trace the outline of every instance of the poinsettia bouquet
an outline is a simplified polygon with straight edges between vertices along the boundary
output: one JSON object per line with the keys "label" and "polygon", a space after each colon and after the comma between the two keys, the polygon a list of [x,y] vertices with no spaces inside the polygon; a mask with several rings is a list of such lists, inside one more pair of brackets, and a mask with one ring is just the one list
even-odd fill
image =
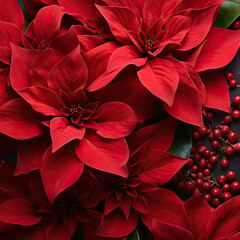
{"label": "poinsettia bouquet", "polygon": [[[238,19],[240,4],[234,1],[212,0],[205,1],[171,0],[29,0],[18,1],[14,0],[0,0],[0,139],[1,143],[0,182],[0,240],[61,240],[80,239],[93,240],[114,239],[118,240],[169,239],[214,239],[240,239],[240,197],[237,193],[240,188],[238,180],[231,189],[236,192],[234,197],[217,207],[220,203],[213,199],[211,207],[207,202],[210,196],[202,193],[203,184],[212,182],[208,173],[213,160],[212,153],[203,145],[197,148],[192,146],[190,130],[198,128],[193,134],[194,140],[210,132],[204,125],[203,116],[211,122],[213,118],[213,111],[231,112],[228,84],[220,69],[230,63],[238,51],[240,44],[240,23]],[[214,134],[212,148],[219,149],[216,131],[225,130],[227,136],[226,145],[240,152],[239,144],[233,145],[225,125],[220,125],[210,134]],[[188,194],[185,200],[172,191],[170,180],[185,188]],[[197,154],[204,157],[197,168],[189,154],[197,159]],[[183,182],[183,171],[192,178],[201,180]],[[5,157],[12,151],[17,161],[6,161]],[[235,10],[225,15],[233,1]],[[218,190],[212,190],[214,199],[219,199]],[[226,28],[234,22],[232,29]],[[240,106],[240,98],[235,105]],[[227,178],[234,179],[230,173]],[[228,78],[232,81],[231,72]]]}

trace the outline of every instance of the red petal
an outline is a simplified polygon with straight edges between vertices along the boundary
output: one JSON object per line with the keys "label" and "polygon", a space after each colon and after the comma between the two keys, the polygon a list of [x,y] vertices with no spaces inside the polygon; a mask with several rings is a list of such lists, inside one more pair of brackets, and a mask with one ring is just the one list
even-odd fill
{"label": "red petal", "polygon": [[50,240],[66,240],[70,239],[70,234],[68,230],[66,225],[63,224],[59,221],[55,221],[47,230],[47,239]]}
{"label": "red petal", "polygon": [[63,15],[64,15],[63,8],[56,5],[52,5],[54,6],[48,6],[40,9],[37,14],[35,18],[30,24],[26,30],[26,31],[24,35],[25,37],[24,42],[24,46],[28,48],[43,49],[47,48],[47,47],[51,40],[55,38],[59,33],[60,26]]}
{"label": "red petal", "polygon": [[[233,59],[237,52],[239,48],[240,44],[240,31],[235,31],[227,29],[212,27],[212,28],[208,35],[206,39],[207,41],[203,47],[201,52],[199,56],[195,67],[198,72],[210,69],[215,69],[223,67],[226,65]],[[218,41],[215,40],[218,39]]]}
{"label": "red petal", "polygon": [[107,43],[99,46],[89,51],[84,57],[85,60],[88,67],[89,71],[87,86],[87,90],[91,92],[91,91],[95,91],[105,86],[113,80],[114,78],[118,73],[118,71],[113,72],[109,74],[106,73],[106,70],[109,59],[113,52],[118,46],[113,43],[109,42]]}
{"label": "red petal", "polygon": [[58,97],[54,92],[47,88],[43,87],[28,87],[18,92],[22,97],[31,105],[33,109],[47,116],[57,116],[61,115],[61,113],[59,109],[61,108],[61,105]]}
{"label": "red petal", "polygon": [[128,177],[128,171],[126,165],[128,158],[129,150],[126,141],[122,138],[118,140],[113,140],[105,139],[99,136],[93,132],[88,132],[85,136],[81,141],[77,141],[76,149],[76,153],[79,159],[86,165],[99,170],[106,172],[112,173],[124,177]]}
{"label": "red petal", "polygon": [[40,168],[43,155],[51,143],[51,142],[50,138],[48,134],[43,134],[43,135],[28,140],[22,141],[20,142],[18,146],[17,157],[17,164],[14,175],[25,174],[26,174],[32,171]]}
{"label": "red petal", "polygon": [[214,240],[223,239],[227,239],[235,233],[239,231],[240,229],[240,196],[236,196],[222,204],[213,212],[209,219],[207,226],[207,232],[209,236],[209,238]]}
{"label": "red petal", "polygon": [[19,199],[13,199],[15,200],[11,200],[7,201],[0,205],[0,221],[2,221],[8,223],[22,225],[28,226],[29,225],[34,225],[38,223],[41,219],[43,217],[38,216],[37,213],[31,205],[27,202],[23,200]]}
{"label": "red petal", "polygon": [[66,118],[62,117],[57,117],[52,119],[50,125],[50,129],[52,141],[52,151],[54,152],[61,148],[61,147],[65,145],[69,142],[75,139],[80,139],[80,140],[84,137],[85,133],[85,128],[83,127],[77,128],[69,124],[68,120]]}
{"label": "red petal", "polygon": [[150,182],[157,185],[162,185],[167,183],[188,161],[189,159],[182,158],[170,153],[157,149],[153,149],[148,151],[146,156],[145,157],[144,164],[140,174],[139,173],[139,178],[143,180],[143,181]]}
{"label": "red petal", "polygon": [[0,7],[1,5],[0,12],[0,20],[3,21],[10,23],[11,23],[17,26],[22,30],[24,29],[24,17],[20,6],[19,5],[17,0],[9,0],[6,5],[6,1],[4,0],[0,0]]}
{"label": "red petal", "polygon": [[32,110],[32,108],[22,99],[19,98],[8,101],[0,107],[0,132],[4,133],[6,135],[16,139],[22,140],[31,138],[40,135],[46,131],[45,127],[40,123],[41,119],[39,114]]}
{"label": "red petal", "polygon": [[112,194],[107,197],[106,197],[105,201],[104,214],[106,215],[108,214],[115,209],[120,205],[121,201],[119,201],[116,197],[115,193],[112,193]]}
{"label": "red petal", "polygon": [[127,235],[132,232],[135,228],[137,224],[138,220],[138,215],[136,211],[132,209],[130,213],[129,218],[127,219],[120,208],[118,208],[107,215],[103,216],[101,223],[96,233],[98,235],[106,237],[123,237]]}
{"label": "red petal", "polygon": [[83,169],[83,165],[76,156],[74,151],[74,147],[72,144],[68,144],[53,154],[51,147],[47,150],[43,158],[41,168],[41,175],[44,187],[48,197],[50,203],[52,204],[57,195],[69,187],[77,181],[81,175]]}
{"label": "red petal", "polygon": [[66,93],[71,93],[69,92],[75,93],[77,92],[85,86],[87,79],[87,67],[80,53],[80,46],[78,46],[61,61],[49,72],[48,79],[48,84],[49,88],[53,89],[57,92],[59,92],[60,88],[62,90]]}
{"label": "red petal", "polygon": [[[11,48],[10,43],[19,44],[21,44],[22,40],[22,31],[16,26],[12,24],[5,22],[0,21],[0,39],[1,43],[0,50],[0,61],[1,61],[9,65],[10,65],[11,57]],[[5,4],[3,5],[7,5],[9,4]],[[1,19],[1,15],[0,17]]]}
{"label": "red petal", "polygon": [[199,126],[203,126],[202,113],[202,100],[200,96],[197,88],[195,84],[189,76],[188,73],[184,67],[179,63],[181,62],[174,61],[174,64],[177,70],[180,77],[178,88],[176,93],[172,107],[170,107],[166,104],[163,101],[163,105],[167,112],[176,118],[187,123]]}
{"label": "red petal", "polygon": [[165,102],[170,106],[172,106],[178,85],[179,80],[179,76],[173,64],[168,61],[164,59],[158,58],[155,59],[150,61],[146,64],[137,73],[140,81],[151,93]]}
{"label": "red petal", "polygon": [[129,65],[134,65],[138,67],[139,67],[143,66],[146,62],[147,61],[147,57],[143,57],[140,55],[142,55],[137,48],[131,45],[127,45],[127,46],[120,47],[115,50],[111,56],[108,63],[107,72],[109,73],[115,70],[119,70],[117,71],[119,72],[123,69]]}
{"label": "red petal", "polygon": [[136,33],[138,32],[139,22],[137,18],[131,10],[127,8],[121,7],[115,7],[101,6],[97,5],[97,8],[99,11],[103,16],[107,22],[113,35],[115,36],[118,41],[124,44],[130,44],[132,43],[127,34],[126,35],[126,31],[128,31]]}
{"label": "red petal", "polygon": [[196,190],[194,194],[185,204],[185,208],[187,215],[188,221],[190,225],[190,228],[196,240],[204,239],[206,235],[206,229],[207,223],[209,218],[212,213],[211,207],[209,205],[204,199],[201,193],[197,190]]}
{"label": "red petal", "polygon": [[156,219],[153,220],[152,232],[155,239],[167,240],[170,239],[179,239],[190,240],[194,240],[194,238],[190,231],[181,227],[175,225],[162,222],[161,222]]}
{"label": "red petal", "polygon": [[105,138],[109,138],[114,139],[124,137],[129,135],[134,129],[136,125],[137,121],[136,115],[135,114],[131,108],[127,105],[123,103],[119,102],[109,102],[104,104],[95,112],[95,113],[97,125],[97,134]]}
{"label": "red petal", "polygon": [[174,136],[175,136],[176,120],[172,118],[168,118],[168,119],[162,121],[156,124],[145,127],[138,130],[131,135],[128,139],[128,144],[131,152],[135,151],[138,148],[144,143],[150,140],[151,140],[151,145],[154,150],[155,145],[159,149],[165,151],[167,151],[170,147],[172,143]]}
{"label": "red petal", "polygon": [[230,240],[240,240],[240,232],[239,232],[235,234],[228,239]]}
{"label": "red petal", "polygon": [[131,208],[131,202],[128,196],[123,196],[123,198],[121,200],[121,204],[120,206],[126,218],[128,219],[129,217],[130,212]]}
{"label": "red petal", "polygon": [[227,112],[231,112],[230,99],[228,86],[225,78],[222,73],[218,70],[211,70],[203,72],[200,75],[202,79],[206,89],[206,100],[204,106],[209,108],[218,109]]}

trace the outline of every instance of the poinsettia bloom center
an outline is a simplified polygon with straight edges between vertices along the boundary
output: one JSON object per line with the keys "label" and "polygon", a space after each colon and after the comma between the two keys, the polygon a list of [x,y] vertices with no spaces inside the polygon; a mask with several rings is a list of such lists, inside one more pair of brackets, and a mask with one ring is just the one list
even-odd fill
{"label": "poinsettia bloom center", "polygon": [[127,188],[127,179],[122,177],[119,177],[117,180],[116,186],[117,184],[116,188],[117,186],[117,189],[119,189],[123,190]]}
{"label": "poinsettia bloom center", "polygon": [[79,204],[76,199],[72,197],[68,197],[67,199],[58,198],[55,203],[54,209],[55,207],[56,212],[63,216],[66,216],[70,214],[77,214],[78,211],[79,213],[80,208]]}

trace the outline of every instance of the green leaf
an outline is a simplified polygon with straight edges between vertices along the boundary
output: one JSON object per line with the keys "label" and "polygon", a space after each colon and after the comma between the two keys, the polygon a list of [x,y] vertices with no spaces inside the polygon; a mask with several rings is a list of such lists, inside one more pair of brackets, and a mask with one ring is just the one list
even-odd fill
{"label": "green leaf", "polygon": [[224,28],[226,28],[232,24],[240,15],[240,0],[229,0],[222,3],[218,16],[214,24],[214,26]]}
{"label": "green leaf", "polygon": [[184,158],[188,158],[190,156],[192,145],[192,140],[191,133],[187,127],[183,124],[182,123],[178,123],[177,126],[175,136],[172,144],[169,150],[167,151],[169,152],[176,155]]}
{"label": "green leaf", "polygon": [[127,240],[140,240],[140,239],[137,229],[135,229],[131,234],[127,236]]}
{"label": "green leaf", "polygon": [[22,0],[18,0],[18,2],[21,8],[24,15],[25,22],[24,29],[24,33],[29,24],[29,21],[28,16],[23,3]]}

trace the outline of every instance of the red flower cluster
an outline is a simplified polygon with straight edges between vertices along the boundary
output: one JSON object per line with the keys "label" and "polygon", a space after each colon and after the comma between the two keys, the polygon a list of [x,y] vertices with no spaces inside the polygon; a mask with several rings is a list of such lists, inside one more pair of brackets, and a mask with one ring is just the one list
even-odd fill
{"label": "red flower cluster", "polygon": [[[184,204],[173,192],[160,186],[165,184],[190,160],[170,153],[176,130],[177,120],[198,126],[203,126],[202,115],[207,107],[229,112],[230,106],[228,87],[224,77],[218,69],[231,62],[240,46],[240,31],[222,29],[213,26],[222,1],[184,1],[134,0],[130,1],[88,0],[23,0],[30,22],[25,30],[24,17],[17,0],[0,1],[0,33],[1,39],[0,56],[0,140],[2,145],[1,156],[17,149],[17,166],[1,161],[0,171],[0,239],[21,240],[69,240],[81,226],[84,237],[88,240],[114,239],[124,240],[136,228],[138,221],[142,221],[157,239],[177,239],[180,233],[184,239],[220,239],[229,237],[239,230],[239,197],[233,198],[213,212],[197,191],[193,197]],[[213,223],[221,213],[228,227],[224,234]],[[199,222],[198,209],[191,213],[190,208],[197,207],[202,211],[202,227],[196,226]],[[237,239],[239,233],[230,238]],[[166,118],[164,112],[171,115]],[[238,212],[231,212],[236,208]]]}

